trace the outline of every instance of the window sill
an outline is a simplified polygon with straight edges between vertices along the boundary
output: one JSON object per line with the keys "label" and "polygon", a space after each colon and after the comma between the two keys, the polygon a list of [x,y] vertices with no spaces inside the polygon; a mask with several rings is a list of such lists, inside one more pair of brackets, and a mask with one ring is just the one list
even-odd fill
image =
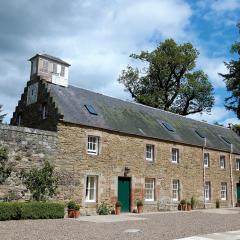
{"label": "window sill", "polygon": [[97,153],[87,152],[87,154],[93,156],[97,156],[99,154]]}
{"label": "window sill", "polygon": [[157,201],[153,200],[154,201],[146,201],[145,199],[144,204],[147,205],[157,204]]}

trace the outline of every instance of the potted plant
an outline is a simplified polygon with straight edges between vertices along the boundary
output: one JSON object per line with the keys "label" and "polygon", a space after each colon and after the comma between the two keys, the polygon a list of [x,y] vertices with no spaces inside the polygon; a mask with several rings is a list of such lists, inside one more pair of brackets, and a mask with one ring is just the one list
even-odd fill
{"label": "potted plant", "polygon": [[186,209],[186,200],[184,199],[183,198],[180,202],[182,212],[183,211],[187,210]]}
{"label": "potted plant", "polygon": [[80,215],[80,207],[82,207],[78,204],[75,204],[74,213],[75,218],[78,218]]}
{"label": "potted plant", "polygon": [[220,202],[218,198],[216,201],[216,208],[220,208]]}
{"label": "potted plant", "polygon": [[236,207],[240,207],[240,200],[238,198],[236,205]]}
{"label": "potted plant", "polygon": [[80,205],[77,204],[73,201],[69,201],[67,205],[68,209],[68,217],[71,218],[78,218],[80,215]]}
{"label": "potted plant", "polygon": [[138,213],[142,213],[143,211],[143,201],[139,199],[138,199],[136,203],[137,205],[137,209]]}
{"label": "potted plant", "polygon": [[187,211],[190,211],[191,209],[191,202],[189,201],[187,201]]}
{"label": "potted plant", "polygon": [[121,207],[122,205],[120,201],[117,201],[115,205],[115,214],[118,215],[121,213]]}
{"label": "potted plant", "polygon": [[68,211],[68,217],[71,218],[75,218],[75,211],[76,203],[73,201],[69,201],[67,205]]}

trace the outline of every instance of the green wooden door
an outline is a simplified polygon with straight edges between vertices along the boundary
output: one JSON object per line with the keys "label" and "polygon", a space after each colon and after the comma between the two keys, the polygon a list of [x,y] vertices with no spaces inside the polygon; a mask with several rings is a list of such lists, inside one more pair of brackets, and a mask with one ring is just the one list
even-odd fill
{"label": "green wooden door", "polygon": [[237,183],[237,200],[240,201],[240,183]]}
{"label": "green wooden door", "polygon": [[130,182],[130,178],[123,177],[119,177],[118,180],[118,202],[119,200],[122,204],[122,212],[129,212],[130,210],[130,195],[131,189]]}

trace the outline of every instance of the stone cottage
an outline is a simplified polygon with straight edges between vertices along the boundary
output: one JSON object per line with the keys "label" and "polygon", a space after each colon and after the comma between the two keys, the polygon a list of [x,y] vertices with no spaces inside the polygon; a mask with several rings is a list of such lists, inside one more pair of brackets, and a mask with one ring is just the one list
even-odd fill
{"label": "stone cottage", "polygon": [[230,207],[235,205],[240,196],[240,137],[231,129],[194,120],[168,112],[139,104],[121,100],[70,85],[68,81],[68,69],[70,65],[61,59],[45,54],[38,54],[30,59],[31,65],[31,74],[20,100],[11,120],[11,124],[21,126],[46,130],[57,132],[57,152],[54,159],[55,169],[62,172],[60,191],[58,198],[62,200],[74,199],[80,202],[84,209],[96,209],[97,204],[106,201],[112,204],[119,200],[123,203],[122,211],[132,211],[136,206],[136,199],[143,199],[145,211],[175,208],[181,199],[190,199],[193,195],[202,207],[215,207],[217,199],[222,207]]}

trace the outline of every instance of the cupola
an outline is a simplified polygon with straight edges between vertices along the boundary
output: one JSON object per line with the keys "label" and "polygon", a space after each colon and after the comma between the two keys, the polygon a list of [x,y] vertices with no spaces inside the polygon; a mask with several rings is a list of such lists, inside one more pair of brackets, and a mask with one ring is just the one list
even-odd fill
{"label": "cupola", "polygon": [[28,60],[31,62],[31,71],[30,78],[33,79],[37,76],[40,76],[42,80],[43,79],[54,84],[55,84],[66,87],[68,86],[68,69],[70,65],[70,64],[66,62],[59,58],[46,54],[37,54]]}

